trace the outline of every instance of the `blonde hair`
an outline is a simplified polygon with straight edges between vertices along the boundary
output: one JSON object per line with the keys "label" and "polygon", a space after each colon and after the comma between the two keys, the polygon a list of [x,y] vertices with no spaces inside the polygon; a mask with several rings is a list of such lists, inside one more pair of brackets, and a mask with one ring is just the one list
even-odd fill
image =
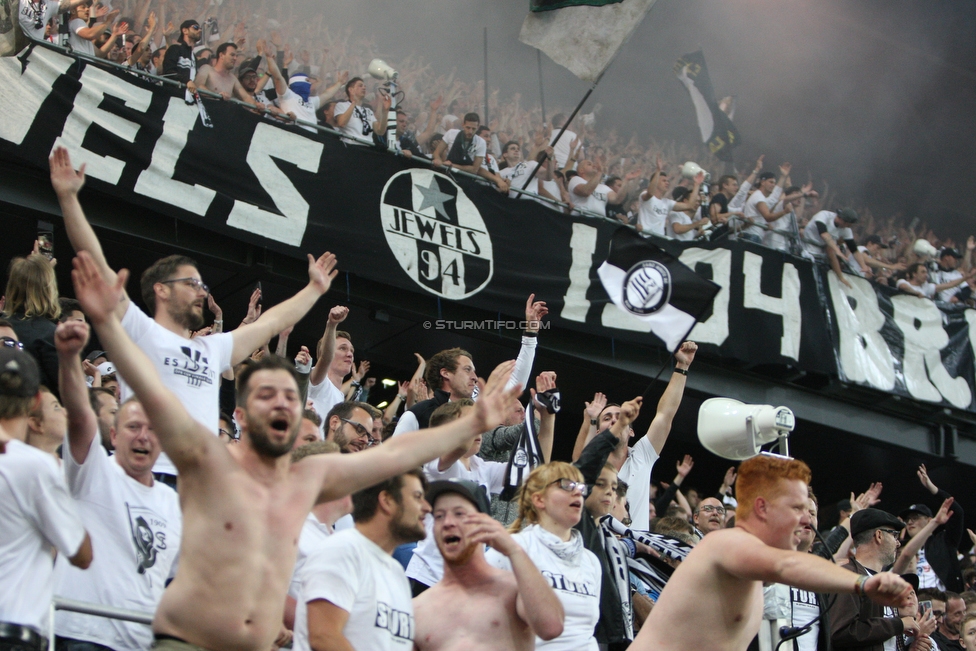
{"label": "blonde hair", "polygon": [[539,514],[532,502],[532,496],[544,493],[550,484],[564,478],[583,483],[584,479],[580,470],[571,464],[559,461],[554,461],[537,467],[531,472],[519,490],[516,499],[518,506],[518,515],[510,527],[509,531],[516,532],[527,526],[539,523]]}
{"label": "blonde hair", "polygon": [[48,259],[42,255],[32,254],[25,258],[16,258],[11,261],[5,295],[6,299],[5,315],[23,314],[25,318],[41,317],[57,321],[61,313],[56,276]]}
{"label": "blonde hair", "polygon": [[811,478],[810,468],[803,461],[760,455],[751,458],[741,464],[738,470],[736,482],[736,499],[738,503],[736,510],[736,521],[746,520],[752,512],[756,498],[761,496],[768,500],[774,499],[787,491],[783,480],[799,480],[809,485]]}

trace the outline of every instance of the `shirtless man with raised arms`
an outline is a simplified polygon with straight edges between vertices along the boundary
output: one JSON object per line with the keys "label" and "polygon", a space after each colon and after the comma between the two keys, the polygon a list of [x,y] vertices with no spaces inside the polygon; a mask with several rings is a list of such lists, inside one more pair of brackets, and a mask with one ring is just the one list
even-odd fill
{"label": "shirtless man with raised arms", "polygon": [[[117,367],[143,405],[160,442],[179,470],[183,533],[178,573],[164,594],[154,617],[155,649],[186,651],[202,648],[214,651],[269,651],[280,630],[286,593],[297,554],[297,542],[302,525],[313,504],[334,500],[437,458],[501,423],[513,407],[522,387],[504,388],[515,361],[503,363],[491,375],[472,414],[441,427],[408,434],[354,455],[312,455],[292,465],[289,454],[301,423],[302,411],[294,366],[272,355],[240,372],[235,419],[242,428],[240,445],[227,446],[188,413],[176,396],[165,387],[149,360],[124,332],[116,312],[128,274],[124,269],[110,285],[92,257],[83,250],[74,261],[73,278],[77,297]],[[334,278],[334,257],[327,254],[309,265],[310,282],[325,294]]]}
{"label": "shirtless man with raised arms", "polygon": [[[535,647],[535,636],[551,641],[563,633],[564,611],[561,601],[521,546],[514,540],[501,523],[491,518],[488,497],[483,488],[472,481],[444,480],[431,483],[426,498],[431,505],[434,522],[433,537],[444,560],[444,576],[439,582],[414,599],[415,627],[414,647],[420,651],[532,651]],[[513,572],[495,568],[486,561],[484,547],[486,543],[510,560]]]}
{"label": "shirtless man with raised arms", "polygon": [[[762,582],[776,582],[822,593],[864,593],[876,602],[895,607],[908,605],[910,585],[893,573],[883,572],[870,577],[858,575],[814,555],[796,552],[801,532],[810,522],[808,499],[809,468],[802,461],[763,455],[745,461],[739,468],[736,489],[736,527],[713,532],[703,538],[674,573],[631,647],[632,651],[707,649],[711,651],[744,651],[758,632],[763,610]],[[702,624],[701,613],[709,613],[714,624]]]}

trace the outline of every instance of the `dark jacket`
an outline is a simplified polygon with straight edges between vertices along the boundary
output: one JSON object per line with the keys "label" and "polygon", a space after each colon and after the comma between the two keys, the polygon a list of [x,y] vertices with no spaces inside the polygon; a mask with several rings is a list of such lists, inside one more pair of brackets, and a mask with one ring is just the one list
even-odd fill
{"label": "dark jacket", "polygon": [[[829,613],[831,620],[831,641],[834,649],[861,649],[867,651],[884,651],[884,642],[889,639],[904,632],[904,626],[896,610],[893,617],[885,617],[885,607],[875,603],[865,595],[856,595],[852,593],[837,594]],[[843,567],[861,575],[868,575],[871,573],[856,561],[852,561]]]}
{"label": "dark jacket", "polygon": [[[961,593],[965,590],[957,554],[964,530],[964,512],[959,502],[955,501],[951,508],[952,515],[945,525],[937,529],[926,542],[924,546],[925,558],[949,591]],[[951,497],[948,493],[940,489],[936,495],[930,498],[933,504],[929,504],[933,513],[937,512],[943,501]]]}
{"label": "dark jacket", "polygon": [[[612,569],[604,547],[603,536],[600,528],[589,514],[585,513],[575,528],[581,532],[585,548],[594,553],[599,561],[603,572],[600,601],[600,617],[595,632],[596,641],[601,644],[625,644],[629,642],[623,620],[624,616],[617,587],[612,574]],[[586,484],[592,487],[596,482],[610,454],[619,443],[619,439],[607,430],[603,430],[584,449],[575,465],[581,470]]]}
{"label": "dark jacket", "polygon": [[41,317],[26,318],[20,313],[7,318],[24,347],[24,351],[28,353],[37,361],[40,372],[40,382],[49,389],[56,397],[58,393],[58,357],[54,342],[55,323],[47,318]]}
{"label": "dark jacket", "polygon": [[449,401],[450,394],[444,390],[436,389],[432,398],[418,403],[414,405],[408,410],[414,414],[418,421],[419,429],[423,429],[428,427],[431,414],[439,407]]}
{"label": "dark jacket", "polygon": [[181,40],[168,47],[165,53],[163,63],[162,76],[179,81],[184,84],[191,80],[191,69],[195,77],[196,66],[195,57],[193,52],[193,48]]}

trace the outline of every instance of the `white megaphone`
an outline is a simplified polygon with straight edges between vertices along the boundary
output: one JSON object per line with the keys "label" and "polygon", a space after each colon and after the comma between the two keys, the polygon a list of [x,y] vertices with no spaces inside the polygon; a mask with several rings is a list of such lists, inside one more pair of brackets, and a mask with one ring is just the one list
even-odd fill
{"label": "white megaphone", "polygon": [[795,428],[795,416],[788,407],[775,407],[768,405],[752,405],[728,398],[711,398],[703,402],[699,410],[698,433],[700,441],[707,450],[721,457],[732,460],[744,460],[760,454],[762,445],[780,440],[779,454],[788,456],[787,440],[789,433]]}
{"label": "white megaphone", "polygon": [[935,258],[939,251],[928,241],[924,239],[919,239],[914,242],[913,248],[914,252],[920,256]]}
{"label": "white megaphone", "polygon": [[688,161],[681,166],[681,176],[688,179],[693,179],[698,173],[704,171],[702,167],[693,161]]}
{"label": "white megaphone", "polygon": [[399,73],[382,59],[373,59],[369,64],[367,71],[369,75],[376,79],[387,81],[396,79]]}

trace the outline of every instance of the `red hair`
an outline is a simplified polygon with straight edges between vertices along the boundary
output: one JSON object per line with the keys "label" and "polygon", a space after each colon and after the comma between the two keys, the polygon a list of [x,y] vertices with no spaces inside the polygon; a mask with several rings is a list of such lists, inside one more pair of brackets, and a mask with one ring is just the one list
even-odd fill
{"label": "red hair", "polygon": [[736,498],[738,505],[736,509],[736,519],[740,521],[745,520],[752,511],[756,498],[761,497],[770,500],[783,494],[786,490],[784,480],[799,480],[809,485],[811,478],[811,470],[802,460],[780,458],[766,455],[760,455],[744,461],[738,469],[736,484]]}

